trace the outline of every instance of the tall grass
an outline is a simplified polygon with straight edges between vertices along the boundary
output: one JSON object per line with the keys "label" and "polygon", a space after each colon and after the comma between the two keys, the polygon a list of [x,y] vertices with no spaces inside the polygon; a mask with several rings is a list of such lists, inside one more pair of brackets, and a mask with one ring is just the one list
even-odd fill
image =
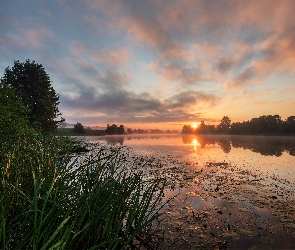
{"label": "tall grass", "polygon": [[[89,152],[79,156],[73,156],[73,151],[81,150],[86,146],[72,139],[43,136],[21,136],[1,141],[0,152],[1,174],[0,199],[1,206],[0,227],[0,248],[5,249],[125,249],[129,247],[139,247],[149,240],[148,234],[143,237],[138,237],[159,215],[164,184],[162,180],[144,181],[140,172],[132,173],[125,167],[118,149],[109,150],[99,147],[94,148]],[[140,239],[135,242],[135,238]]]}

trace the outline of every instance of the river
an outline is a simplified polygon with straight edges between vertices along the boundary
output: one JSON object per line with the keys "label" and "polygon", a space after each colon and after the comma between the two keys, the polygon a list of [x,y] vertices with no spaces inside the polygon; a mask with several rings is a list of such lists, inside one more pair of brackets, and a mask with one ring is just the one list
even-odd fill
{"label": "river", "polygon": [[295,194],[295,137],[238,136],[225,136],[163,135],[126,135],[124,136],[114,136],[86,137],[91,142],[96,142],[105,145],[120,147],[140,159],[139,162],[145,161],[150,164],[139,165],[151,176],[163,177],[167,179],[167,187],[165,191],[165,200],[174,197],[166,207],[160,223],[154,226],[160,231],[155,235],[154,244],[160,249],[295,249],[295,206],[294,202]]}

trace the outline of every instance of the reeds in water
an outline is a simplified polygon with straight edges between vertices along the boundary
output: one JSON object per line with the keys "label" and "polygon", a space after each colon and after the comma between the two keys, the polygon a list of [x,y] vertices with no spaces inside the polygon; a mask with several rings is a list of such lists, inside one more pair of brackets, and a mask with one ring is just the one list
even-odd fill
{"label": "reeds in water", "polygon": [[[86,148],[81,142],[67,138],[57,138],[49,136],[20,136],[13,138],[2,140],[0,147],[1,178],[0,195],[1,210],[0,223],[0,249],[125,249],[129,247],[139,247],[149,240],[147,233],[144,237],[137,237],[160,215],[161,201],[164,185],[163,180],[144,181],[140,172],[130,173],[122,163],[118,149],[108,150],[98,147],[80,156],[74,156],[72,152]],[[135,245],[135,238],[139,239]]]}

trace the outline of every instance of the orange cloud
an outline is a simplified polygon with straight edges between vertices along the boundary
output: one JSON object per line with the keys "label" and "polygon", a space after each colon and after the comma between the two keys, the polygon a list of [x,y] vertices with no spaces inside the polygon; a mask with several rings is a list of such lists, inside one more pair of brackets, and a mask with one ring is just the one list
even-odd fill
{"label": "orange cloud", "polygon": [[267,75],[276,72],[283,73],[287,72],[288,73],[295,73],[295,36],[293,41],[293,39],[275,37],[271,37],[259,44],[259,48],[265,56],[261,59],[253,62],[252,65],[253,69],[260,75]]}
{"label": "orange cloud", "polygon": [[102,55],[95,55],[95,57],[94,59],[98,61],[102,61],[111,66],[121,65],[127,62],[129,58],[129,53],[128,49],[124,48],[123,49],[116,51],[103,50],[101,54]]}
{"label": "orange cloud", "polygon": [[167,43],[168,39],[166,35],[163,30],[159,28],[159,26],[138,17],[139,18],[130,18],[126,17],[121,20],[121,27],[126,28],[129,34],[130,34],[135,37],[136,40],[143,43],[155,48],[164,44]]}

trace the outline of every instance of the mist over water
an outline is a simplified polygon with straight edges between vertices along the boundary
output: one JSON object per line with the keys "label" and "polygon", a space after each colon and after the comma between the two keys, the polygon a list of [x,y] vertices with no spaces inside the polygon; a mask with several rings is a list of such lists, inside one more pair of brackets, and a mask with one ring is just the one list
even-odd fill
{"label": "mist over water", "polygon": [[208,162],[225,162],[254,169],[257,168],[267,173],[273,172],[277,175],[287,178],[291,180],[295,180],[295,137],[281,136],[225,136],[208,135],[204,136],[186,135],[125,135],[123,136],[114,136],[88,137],[89,141],[115,146],[125,146],[130,147],[132,151],[140,154],[157,156],[161,157],[169,155],[180,157],[184,160],[194,164],[196,168],[202,168]]}

